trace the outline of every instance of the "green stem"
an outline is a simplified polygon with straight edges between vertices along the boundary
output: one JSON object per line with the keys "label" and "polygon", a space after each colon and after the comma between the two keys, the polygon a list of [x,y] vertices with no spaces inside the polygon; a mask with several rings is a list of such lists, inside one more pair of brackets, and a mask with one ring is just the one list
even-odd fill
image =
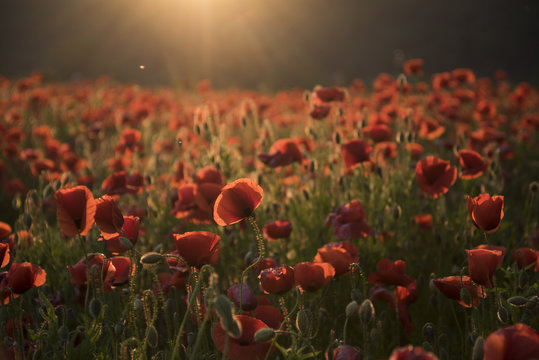
{"label": "green stem", "polygon": [[247,218],[250,225],[255,233],[256,238],[258,247],[258,256],[257,260],[246,268],[242,273],[240,279],[240,291],[239,308],[239,312],[242,313],[242,309],[243,295],[242,297],[243,289],[243,280],[249,270],[256,266],[262,259],[265,255],[265,248],[264,239],[262,235],[259,227],[256,221],[252,215]]}

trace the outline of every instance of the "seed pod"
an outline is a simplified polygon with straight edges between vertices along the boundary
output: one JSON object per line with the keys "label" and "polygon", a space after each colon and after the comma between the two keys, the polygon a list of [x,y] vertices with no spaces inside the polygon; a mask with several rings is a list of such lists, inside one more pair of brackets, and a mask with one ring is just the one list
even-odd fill
{"label": "seed pod", "polygon": [[274,337],[275,333],[275,331],[271,328],[264,328],[259,330],[255,333],[254,338],[255,342],[261,343],[264,342],[268,341]]}
{"label": "seed pod", "polygon": [[478,337],[475,342],[473,347],[472,354],[472,360],[482,360],[483,358],[483,348],[484,340],[482,337]]}
{"label": "seed pod", "polygon": [[163,255],[160,254],[156,252],[148,252],[141,257],[140,262],[143,264],[149,264],[151,265],[156,264],[160,262],[164,259]]}
{"label": "seed pod", "polygon": [[527,299],[521,296],[516,296],[509,298],[507,301],[510,305],[518,307],[524,306],[527,302]]}
{"label": "seed pod", "polygon": [[372,303],[369,299],[365,299],[362,303],[359,310],[359,315],[361,322],[365,324],[369,323],[372,318],[374,318],[375,312],[375,311],[374,307]]}
{"label": "seed pod", "polygon": [[358,315],[359,305],[356,301],[355,302],[354,300],[347,304],[347,305],[345,309],[345,313],[348,318],[351,318],[357,315]]}

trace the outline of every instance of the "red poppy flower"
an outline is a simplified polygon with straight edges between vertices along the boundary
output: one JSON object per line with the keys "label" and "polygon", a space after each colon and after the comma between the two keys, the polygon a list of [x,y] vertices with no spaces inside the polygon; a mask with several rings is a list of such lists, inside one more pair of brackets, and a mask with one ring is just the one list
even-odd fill
{"label": "red poppy flower", "polygon": [[274,241],[278,239],[282,239],[287,238],[290,236],[292,229],[292,224],[287,220],[276,220],[276,221],[268,223],[264,226],[263,231],[265,238],[270,241]]}
{"label": "red poppy flower", "polygon": [[219,322],[214,325],[212,333],[212,338],[216,347],[220,352],[224,351],[228,336],[228,350],[227,354],[228,358],[238,360],[263,360],[268,352],[271,345],[270,341],[259,343],[254,341],[254,336],[257,331],[268,327],[263,321],[246,315],[235,315],[234,318],[240,323],[241,335],[239,338],[235,339],[228,335]]}
{"label": "red poppy flower", "polygon": [[432,214],[424,213],[420,214],[417,214],[414,218],[415,224],[419,226],[420,229],[427,231],[431,231],[432,229],[433,220],[432,218]]}
{"label": "red poppy flower", "polygon": [[517,249],[513,252],[513,256],[517,262],[519,269],[525,268],[532,264],[535,264],[535,266],[531,267],[531,270],[536,272],[539,271],[539,251],[529,248],[522,247]]}
{"label": "red poppy flower", "polygon": [[358,200],[352,200],[351,202],[340,207],[329,215],[326,221],[326,225],[332,225],[335,227],[334,232],[335,237],[342,240],[347,239],[363,238],[370,235],[374,235],[374,230],[365,222],[366,214],[361,204]]}
{"label": "red poppy flower", "polygon": [[274,306],[267,304],[261,304],[259,299],[259,305],[254,309],[253,314],[257,319],[262,320],[266,324],[276,330],[280,328],[283,320],[284,320],[284,316],[282,314],[280,309]]}
{"label": "red poppy flower", "polygon": [[123,218],[124,222],[120,233],[113,234],[113,236],[107,239],[103,234],[98,238],[98,242],[99,241],[105,240],[109,251],[114,254],[118,254],[124,252],[128,250],[121,244],[120,237],[126,238],[134,245],[137,243],[138,239],[140,224],[140,218],[135,216],[124,216]]}
{"label": "red poppy flower", "polygon": [[361,358],[360,351],[356,348],[352,346],[346,345],[341,345],[334,349],[333,354],[333,360],[361,360]]}
{"label": "red poppy flower", "polygon": [[13,263],[5,276],[0,283],[0,293],[2,304],[6,304],[10,302],[11,293],[13,293],[13,298],[16,298],[25,292],[33,288],[42,286],[46,280],[46,272],[37,265],[32,264],[28,261],[23,263]]}
{"label": "red poppy flower", "polygon": [[481,176],[488,167],[488,165],[480,154],[472,150],[463,149],[458,151],[459,157],[459,162],[462,168],[460,178],[465,179],[473,179]]}
{"label": "red poppy flower", "polygon": [[259,279],[261,288],[263,289],[265,293],[278,294],[282,294],[288,291],[294,287],[295,282],[294,273],[294,269],[286,265],[282,265],[284,266],[278,267],[270,268],[262,270],[258,277]]}
{"label": "red poppy flower", "polygon": [[423,139],[432,140],[439,138],[445,131],[445,127],[433,119],[429,118],[422,118],[419,123],[418,136]]}
{"label": "red poppy flower", "polygon": [[197,172],[194,178],[194,182],[197,184],[211,183],[219,185],[224,185],[223,177],[219,170],[211,166],[208,166],[203,168]]}
{"label": "red poppy flower", "polygon": [[312,118],[317,120],[321,120],[327,117],[328,116],[331,109],[331,105],[317,105],[315,104],[309,114]]}
{"label": "red poppy flower", "polygon": [[[278,265],[276,261],[272,258],[264,258],[260,260],[257,265],[252,268],[252,271],[256,274],[254,275],[258,276],[262,270],[270,268],[277,267]],[[251,262],[251,264],[257,261],[257,259],[256,259]]]}
{"label": "red poppy flower", "polygon": [[420,347],[415,347],[411,345],[395,349],[391,354],[389,360],[438,360],[437,356],[430,352],[426,351]]}
{"label": "red poppy flower", "polygon": [[185,217],[189,215],[190,211],[196,208],[195,198],[198,185],[194,184],[183,184],[178,187],[177,192],[177,199],[174,203],[174,208],[172,211],[176,218],[181,218]]}
{"label": "red poppy flower", "polygon": [[4,238],[10,235],[12,231],[12,229],[10,225],[4,222],[1,222],[0,220],[0,239]]}
{"label": "red poppy flower", "polygon": [[368,277],[368,283],[376,283],[388,285],[395,285],[406,286],[415,280],[411,276],[404,274],[406,267],[406,263],[402,260],[398,260],[394,262],[388,259],[384,258],[378,262],[378,271],[371,273]]}
{"label": "red poppy flower", "polygon": [[416,166],[416,179],[421,191],[429,195],[429,197],[433,199],[438,197],[443,194],[447,193],[449,189],[454,183],[457,177],[457,172],[456,167],[452,167],[449,162],[433,156],[429,156],[418,162]]}
{"label": "red poppy flower", "polygon": [[214,219],[216,223],[223,226],[237,223],[250,216],[262,201],[263,195],[263,189],[253,181],[247,178],[241,178],[225,186],[215,201],[214,210]]}
{"label": "red poppy flower", "polygon": [[66,236],[70,237],[78,234],[83,235],[87,235],[94,222],[94,217],[96,210],[96,204],[92,194],[88,188],[84,186],[78,186],[71,188],[58,190],[55,195],[57,206],[57,215],[61,232]]}
{"label": "red poppy flower", "polygon": [[533,360],[538,359],[539,353],[539,334],[532,328],[527,325],[521,323],[517,323],[497,330],[489,335],[485,340],[483,346],[484,360]]}
{"label": "red poppy flower", "polygon": [[[456,300],[461,305],[465,307],[474,307],[480,305],[480,298],[486,298],[486,293],[481,288],[481,287],[474,284],[469,276],[451,276],[433,280],[434,284],[443,295],[450,299]],[[471,296],[471,304],[466,304],[460,297],[462,288],[466,288],[469,292]]]}
{"label": "red poppy flower", "polygon": [[342,145],[341,151],[341,155],[345,164],[347,169],[350,169],[359,164],[364,163],[370,163],[370,154],[372,150],[372,147],[364,141],[359,139],[355,139],[349,141]]}
{"label": "red poppy flower", "polygon": [[367,136],[376,142],[381,142],[390,140],[391,136],[391,129],[387,125],[383,124],[374,124],[364,127],[362,130],[363,136]]}
{"label": "red poppy flower", "polygon": [[335,276],[343,275],[349,272],[349,268],[352,263],[357,263],[359,260],[358,253],[359,251],[356,246],[349,241],[344,241],[340,242],[329,243],[318,249],[317,253],[314,259],[315,262],[326,262],[331,264],[335,270]]}
{"label": "red poppy flower", "polygon": [[209,182],[208,182],[197,185],[195,191],[195,203],[198,208],[202,211],[209,213],[213,211],[213,206],[216,200],[222,189],[222,186],[223,185]]}
{"label": "red poppy flower", "polygon": [[206,264],[214,264],[218,261],[220,250],[219,244],[220,238],[219,236],[213,233],[204,231],[194,231],[181,234],[174,234],[175,245],[179,255],[191,266],[200,267]]}
{"label": "red poppy flower", "polygon": [[156,286],[160,286],[162,293],[167,294],[173,286],[178,290],[181,290],[185,288],[186,281],[187,271],[181,271],[175,270],[172,274],[168,273],[162,273],[158,274],[159,285],[154,284],[154,290]]}
{"label": "red poppy flower", "polygon": [[345,94],[343,90],[339,88],[335,87],[331,88],[326,88],[318,87],[316,88],[315,88],[314,92],[317,98],[323,102],[343,101],[344,99]]}
{"label": "red poppy flower", "polygon": [[124,219],[120,210],[115,200],[110,195],[105,195],[100,198],[96,199],[96,210],[94,218],[97,226],[101,231],[103,236],[106,240],[112,237],[117,236],[123,225]]}
{"label": "red poppy flower", "polygon": [[504,204],[504,197],[499,195],[491,197],[489,194],[481,194],[474,198],[467,196],[468,211],[475,226],[488,234],[492,233],[498,230],[502,219],[504,216],[503,208]]}
{"label": "red poppy flower", "polygon": [[105,288],[117,287],[126,284],[129,280],[130,276],[133,275],[135,268],[131,268],[131,261],[129,257],[121,256],[115,256],[110,258],[111,263],[115,270],[114,277],[112,278],[110,283],[104,283]]}
{"label": "red poppy flower", "polygon": [[102,184],[102,188],[106,194],[111,195],[120,195],[128,193],[133,194],[137,193],[140,190],[137,187],[129,185],[127,177],[125,171],[121,171],[110,175],[104,180]]}
{"label": "red poppy flower", "polygon": [[10,254],[9,244],[5,243],[0,243],[0,268],[7,266],[10,260],[11,259]]}
{"label": "red poppy flower", "polygon": [[296,284],[301,286],[302,289],[306,291],[315,291],[327,285],[335,277],[335,268],[330,263],[320,262],[303,262],[295,265],[294,268],[294,273]]}
{"label": "red poppy flower", "polygon": [[240,289],[241,285],[239,283],[231,286],[227,291],[227,296],[233,301],[236,306],[240,307],[240,290],[241,292],[241,296],[242,300],[241,302],[242,306],[242,310],[247,311],[253,310],[258,306],[258,302],[256,297],[250,288],[245,282],[243,285],[243,289]]}
{"label": "red poppy flower", "polygon": [[271,168],[282,166],[286,166],[295,162],[301,163],[303,160],[303,155],[297,139],[290,139],[280,139],[275,142],[271,147],[268,153],[261,153],[258,155],[258,159]]}
{"label": "red poppy flower", "polygon": [[90,275],[92,279],[97,279],[102,278],[104,284],[109,284],[113,281],[116,271],[116,269],[110,259],[106,259],[103,255],[96,255],[89,259],[88,266],[85,262],[86,258],[83,258],[77,262],[74,266],[67,266],[68,271],[70,274],[70,282],[76,285],[87,285],[87,266],[89,269]]}
{"label": "red poppy flower", "polygon": [[423,59],[417,58],[415,59],[410,59],[404,62],[403,67],[404,72],[408,75],[423,75],[423,67],[424,63]]}
{"label": "red poppy flower", "polygon": [[503,253],[499,250],[494,250],[474,248],[476,249],[466,250],[468,260],[470,277],[476,284],[483,285],[489,288],[493,288],[492,277],[497,268],[503,260]]}

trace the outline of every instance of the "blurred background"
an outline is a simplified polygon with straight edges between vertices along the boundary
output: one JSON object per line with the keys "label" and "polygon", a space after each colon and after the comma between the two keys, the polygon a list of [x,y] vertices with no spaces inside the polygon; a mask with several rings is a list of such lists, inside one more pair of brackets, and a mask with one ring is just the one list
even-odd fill
{"label": "blurred background", "polygon": [[25,76],[36,70],[43,72],[48,79],[61,81],[106,75],[115,80],[153,86],[166,85],[191,89],[200,79],[210,79],[216,88],[239,87],[266,90],[297,87],[310,88],[316,84],[331,85],[348,84],[357,77],[369,83],[381,71],[397,75],[404,60],[419,57],[425,60],[426,80],[433,73],[460,67],[471,67],[479,76],[492,74],[497,69],[505,70],[512,81],[539,82],[539,1],[399,0],[131,0],[6,0],[0,2],[0,74],[12,78]]}

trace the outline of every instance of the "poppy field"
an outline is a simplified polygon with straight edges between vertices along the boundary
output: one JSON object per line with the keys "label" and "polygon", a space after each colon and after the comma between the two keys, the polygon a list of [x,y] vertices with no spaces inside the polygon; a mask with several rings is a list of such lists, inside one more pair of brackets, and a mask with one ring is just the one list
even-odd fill
{"label": "poppy field", "polygon": [[193,91],[119,84],[105,78],[67,83],[49,83],[38,73],[22,79],[0,78],[0,310],[0,359],[394,359],[539,359],[539,92],[531,83],[512,83],[501,70],[489,78],[478,78],[471,69],[457,69],[431,75],[423,74],[422,59],[405,61],[402,75],[380,74],[371,85],[358,80],[346,87],[322,87],[266,93],[236,89],[214,90],[209,81],[201,81]]}

